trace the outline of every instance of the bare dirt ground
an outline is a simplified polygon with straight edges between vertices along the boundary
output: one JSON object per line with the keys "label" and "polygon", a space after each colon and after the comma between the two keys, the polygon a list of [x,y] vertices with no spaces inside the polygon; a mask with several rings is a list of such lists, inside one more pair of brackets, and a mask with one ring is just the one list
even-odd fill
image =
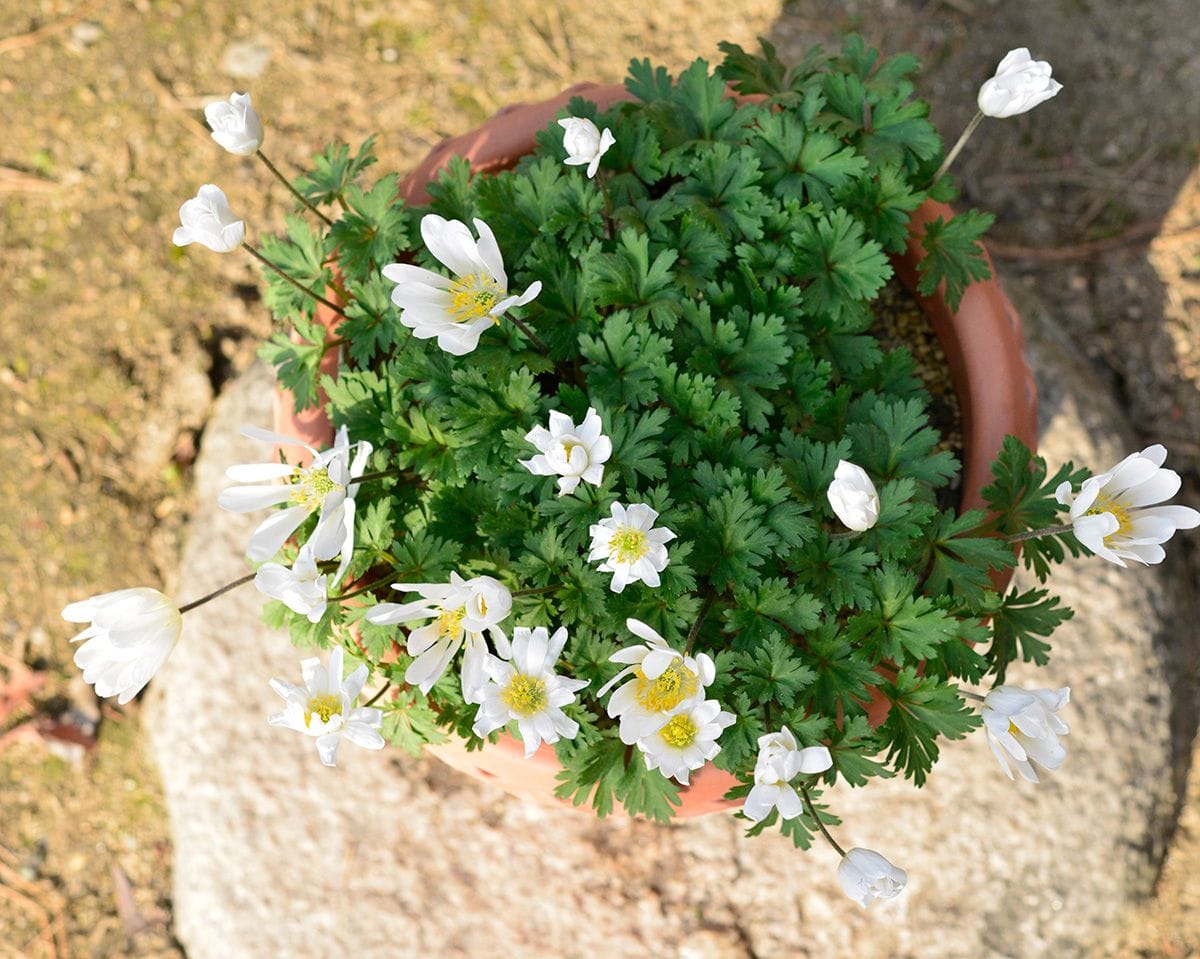
{"label": "bare dirt ground", "polygon": [[[912,48],[929,68],[922,85],[944,137],[955,137],[974,109],[974,90],[1007,48],[1025,44],[1052,61],[1067,90],[1038,114],[984,125],[958,165],[968,202],[998,214],[992,244],[1007,282],[1033,288],[1096,367],[1096,389],[1117,391],[1149,439],[1164,441],[1194,482],[1200,463],[1200,188],[1194,175],[1200,138],[1200,29],[1192,2],[923,0],[751,2],[614,0],[595,7],[520,0],[336,0],[233,2],[39,0],[0,5],[0,96],[7,107],[0,151],[0,268],[9,283],[0,310],[0,507],[0,956],[177,956],[170,923],[170,842],[155,773],[143,757],[138,707],[101,709],[75,677],[60,608],[72,599],[128,585],[157,584],[188,600],[188,583],[174,581],[180,535],[189,512],[189,469],[215,392],[251,361],[254,343],[270,330],[250,259],[169,246],[178,206],[204,181],[222,184],[253,236],[279,227],[288,199],[258,164],[223,154],[207,137],[199,113],[207,100],[248,88],[269,124],[265,150],[286,171],[334,136],[355,143],[378,129],[384,168],[407,170],[443,135],[463,131],[509,101],[545,96],[581,79],[618,80],[629,57],[643,54],[677,67],[696,54],[716,57],[716,40],[770,35],[786,57],[852,28],[891,52]],[[1200,954],[1200,789],[1191,761],[1196,722],[1197,636],[1180,636],[1174,694],[1180,814],[1157,893],[1106,954],[1173,957]],[[63,715],[83,734],[98,720],[96,747],[80,755],[47,735],[49,721]]]}

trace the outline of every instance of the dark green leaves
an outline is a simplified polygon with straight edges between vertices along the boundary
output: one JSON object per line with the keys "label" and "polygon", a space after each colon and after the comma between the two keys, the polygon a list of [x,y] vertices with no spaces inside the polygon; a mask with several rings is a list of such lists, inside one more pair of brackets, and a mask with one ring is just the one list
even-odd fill
{"label": "dark green leaves", "polygon": [[927,224],[921,242],[926,255],[917,266],[920,276],[918,287],[922,294],[930,295],[944,282],[943,294],[952,311],[957,310],[965,289],[972,281],[988,279],[992,274],[978,240],[994,221],[994,215],[972,210],[945,221],[940,217]]}
{"label": "dark green leaves", "polygon": [[809,281],[804,292],[805,309],[814,316],[825,318],[834,326],[844,317],[856,315],[855,307],[873,297],[893,272],[879,243],[866,237],[861,224],[839,209],[814,221],[804,221],[798,230],[795,272],[800,279]]}
{"label": "dark green leaves", "polygon": [[953,685],[944,684],[933,678],[918,676],[914,667],[902,669],[893,682],[883,684],[884,694],[894,703],[880,731],[890,742],[887,759],[917,785],[922,785],[939,754],[937,740],[940,735],[953,740],[960,739],[980,724],[979,715],[964,704]]}
{"label": "dark green leaves", "polygon": [[362,172],[375,163],[376,159],[372,152],[376,136],[371,136],[364,141],[352,157],[349,148],[345,143],[336,142],[329,145],[321,153],[314,155],[312,169],[297,179],[295,185],[299,192],[312,202],[319,204],[329,204],[341,198]]}
{"label": "dark green leaves", "polygon": [[405,248],[408,220],[404,205],[398,198],[398,178],[394,173],[381,178],[368,192],[352,185],[345,190],[347,210],[331,229],[331,239],[338,252],[340,268],[353,275],[376,271],[394,260],[398,252]]}

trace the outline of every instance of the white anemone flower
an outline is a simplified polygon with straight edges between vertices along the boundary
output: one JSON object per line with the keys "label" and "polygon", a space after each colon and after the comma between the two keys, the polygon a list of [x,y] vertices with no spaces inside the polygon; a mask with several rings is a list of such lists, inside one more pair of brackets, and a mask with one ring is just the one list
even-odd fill
{"label": "white anemone flower", "polygon": [[907,880],[906,872],[890,863],[884,856],[873,850],[855,847],[847,852],[838,867],[838,878],[845,894],[865,908],[875,899],[891,899],[898,895],[905,887]]}
{"label": "white anemone flower", "polygon": [[642,752],[648,769],[657,769],[666,777],[675,779],[683,785],[688,785],[690,771],[702,766],[721,751],[716,741],[725,729],[737,722],[734,714],[721,710],[721,704],[715,700],[694,700],[677,707],[656,731],[638,740],[637,745]]}
{"label": "white anemone flower", "polygon": [[205,105],[205,119],[212,131],[211,136],[223,149],[235,155],[246,156],[254,154],[260,148],[264,135],[264,129],[261,120],[253,108],[250,93],[241,94],[233,92],[227,101],[215,101]]}
{"label": "white anemone flower", "polygon": [[827,490],[827,497],[834,512],[844,525],[855,531],[862,532],[874,526],[879,516],[880,502],[874,483],[863,468],[848,461],[839,460],[835,471],[834,478]]}
{"label": "white anemone flower", "polygon": [[454,274],[452,278],[411,264],[395,263],[383,267],[382,276],[397,284],[390,297],[401,310],[400,321],[420,339],[437,338],[438,347],[453,355],[465,355],[476,349],[481,334],[488,326],[499,323],[499,319],[508,309],[531,302],[540,292],[542,283],[536,280],[521,295],[510,295],[502,256],[493,232],[483,220],[473,220],[480,239],[475,240],[465,223],[428,213],[421,220],[421,234],[427,248],[434,257]]}
{"label": "white anemone flower", "polygon": [[1037,783],[1039,778],[1030,761],[1050,771],[1058,769],[1066,757],[1066,750],[1057,737],[1068,733],[1068,726],[1055,714],[1069,703],[1070,688],[1028,690],[1006,685],[993,688],[984,698],[981,712],[988,743],[1008,778],[1015,778],[1009,765],[1009,759],[1026,780]]}
{"label": "white anemone flower", "polygon": [[402,604],[380,603],[367,612],[365,619],[376,625],[391,625],[426,620],[433,621],[409,632],[406,652],[415,658],[406,670],[405,681],[427,694],[441,677],[459,650],[466,646],[461,672],[461,686],[465,702],[476,704],[482,701],[482,691],[487,682],[488,647],[483,633],[489,633],[498,650],[508,652],[508,639],[499,625],[512,611],[512,595],[503,584],[491,577],[479,576],[466,581],[455,572],[447,584],[393,584],[393,588],[403,592],[417,592],[422,599]]}
{"label": "white anemone flower", "polygon": [[557,411],[549,412],[549,429],[537,425],[526,434],[525,439],[539,449],[539,454],[527,460],[519,460],[520,464],[535,475],[558,475],[559,496],[573,493],[581,480],[596,486],[602,483],[605,464],[612,454],[612,441],[601,432],[603,428],[599,415],[590,407],[578,428],[571,417]]}
{"label": "white anemone flower", "polygon": [[230,467],[226,472],[227,477],[235,482],[255,485],[229,487],[220,494],[218,502],[222,508],[236,512],[249,512],[285,503],[291,504],[286,508],[273,513],[254,531],[245,554],[253,563],[270,559],[311,513],[320,511],[317,526],[308,542],[314,558],[321,561],[342,557],[332,582],[339,582],[349,565],[353,553],[356,481],[363,473],[373,447],[367,442],[349,443],[346,427],[339,428],[331,449],[321,452],[297,439],[254,427],[243,427],[241,432],[248,437],[277,445],[303,446],[313,456],[312,463],[306,467],[277,463],[244,464]]}
{"label": "white anemone flower", "polygon": [[284,710],[269,717],[268,722],[274,726],[282,726],[315,738],[321,762],[327,766],[335,766],[337,748],[342,737],[363,748],[381,749],[385,743],[380,731],[383,717],[382,709],[354,706],[368,675],[367,666],[362,664],[348,677],[342,680],[343,650],[337,646],[331,651],[327,670],[318,657],[306,658],[301,663],[303,685],[295,685],[274,677],[270,681],[271,688],[287,702]]}
{"label": "white anemone flower", "polygon": [[610,129],[606,128],[602,133],[594,122],[588,118],[569,117],[558,120],[559,125],[564,128],[563,145],[569,156],[564,161],[566,165],[587,165],[586,175],[589,179],[593,178],[598,170],[602,156],[615,144],[615,138]]}
{"label": "white anemone flower", "polygon": [[224,191],[212,184],[205,184],[199,188],[197,196],[182,203],[179,214],[182,225],[173,232],[173,243],[177,246],[186,246],[192,243],[198,243],[217,253],[227,253],[236,249],[244,242],[245,228],[244,221],[235,218]]}
{"label": "white anemone flower", "polygon": [[473,725],[473,733],[481,738],[516,720],[527,758],[531,758],[543,741],[552,744],[562,738],[572,739],[578,734],[578,724],[563,713],[562,707],[575,701],[575,693],[587,685],[587,681],[567,679],[555,673],[554,668],[568,638],[567,629],[560,627],[552,636],[544,626],[533,629],[518,626],[513,632],[510,656],[508,650],[500,657],[490,656],[487,662],[488,682],[483,692],[482,700]]}
{"label": "white anemone flower", "polygon": [[780,816],[786,820],[796,818],[803,810],[803,802],[791,782],[797,775],[810,775],[823,772],[832,766],[832,758],[827,747],[817,746],[800,749],[792,732],[785,726],[778,732],[765,735],[758,739],[759,750],[754,777],[754,785],[747,797],[742,811],[751,821],[760,822],[774,809],[778,809]]}
{"label": "white anemone flower", "polygon": [[612,655],[609,661],[630,664],[614,676],[598,691],[597,698],[601,698],[623,678],[632,675],[632,679],[614,692],[607,705],[608,716],[620,719],[619,736],[629,746],[661,728],[676,709],[687,703],[703,700],[705,688],[715,679],[715,665],[707,654],[685,655],[669,646],[664,638],[642,621],[630,618],[626,622],[627,628],[644,643],[623,648]]}
{"label": "white anemone flower", "polygon": [[328,574],[321,574],[310,545],[306,544],[299,551],[291,569],[277,563],[264,563],[257,569],[254,581],[256,588],[265,595],[281,601],[293,611],[306,616],[312,624],[319,622],[324,615],[327,605]]}
{"label": "white anemone flower", "polygon": [[75,652],[74,662],[83,672],[84,681],[95,686],[96,695],[103,697],[117,696],[120,704],[124,705],[140,692],[163,665],[177,643],[182,631],[182,617],[178,608],[160,591],[146,587],[135,587],[102,594],[67,605],[60,614],[67,622],[91,624],[72,638],[71,642],[85,641]]}
{"label": "white anemone flower", "polygon": [[665,544],[676,537],[670,529],[653,527],[659,514],[646,504],[633,504],[627,507],[614,502],[611,507],[611,516],[590,527],[592,541],[588,561],[602,560],[599,571],[613,573],[610,590],[619,593],[631,582],[644,581],[648,587],[660,586],[659,574],[668,564],[668,554]]}
{"label": "white anemone flower", "polygon": [[1054,96],[1062,89],[1062,85],[1051,78],[1052,68],[1047,61],[1034,61],[1028,48],[1017,48],[1010,51],[1000,62],[993,77],[984,82],[978,93],[977,102],[980,113],[995,118],[1006,118],[1027,112]]}
{"label": "white anemone flower", "polygon": [[1069,482],[1062,483],[1056,490],[1057,502],[1070,508],[1070,519],[1078,541],[1101,558],[1123,567],[1130,561],[1147,565],[1161,563],[1166,556],[1161,544],[1170,540],[1177,529],[1190,529],[1200,525],[1200,512],[1187,506],[1160,505],[1177,493],[1181,484],[1179,473],[1162,467],[1168,451],[1161,445],[1153,445],[1138,453],[1131,454],[1110,470],[1085,480],[1077,494],[1073,493]]}

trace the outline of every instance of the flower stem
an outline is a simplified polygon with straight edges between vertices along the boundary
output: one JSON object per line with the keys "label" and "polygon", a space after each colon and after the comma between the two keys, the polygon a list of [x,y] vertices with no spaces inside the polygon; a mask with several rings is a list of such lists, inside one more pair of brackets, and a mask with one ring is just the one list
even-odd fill
{"label": "flower stem", "polygon": [[799,789],[806,807],[811,817],[825,838],[843,859],[846,855],[846,852],[832,836],[825,825],[820,818],[816,810],[806,785],[801,785]]}
{"label": "flower stem", "polygon": [[511,596],[515,597],[541,595],[557,591],[561,588],[561,584],[554,584],[545,587],[524,589],[511,592]]}
{"label": "flower stem", "polygon": [[1012,544],[1048,535],[1055,535],[1064,533],[1073,530],[1073,524],[1065,524],[1058,526],[1046,527],[1006,537],[1003,541],[1007,544]]}
{"label": "flower stem", "polygon": [[549,348],[524,322],[511,315],[508,317],[521,333],[522,333],[542,352],[549,355]]}
{"label": "flower stem", "polygon": [[975,115],[948,154],[932,179],[931,185],[937,182],[947,171],[985,116],[982,111],[977,111]]}
{"label": "flower stem", "polygon": [[688,655],[692,652],[693,646],[701,626],[705,618],[715,599],[714,595],[710,594],[705,598],[696,620],[691,629],[688,635],[685,647],[684,656]]}
{"label": "flower stem", "polygon": [[222,586],[210,593],[192,602],[179,607],[179,612],[182,614],[202,605],[237,587],[249,582],[255,578],[257,572],[252,572],[248,574]]}
{"label": "flower stem", "polygon": [[387,478],[400,477],[407,475],[411,475],[407,469],[398,469],[388,470],[370,473],[366,473],[349,481],[349,485],[373,481]]}
{"label": "flower stem", "polygon": [[366,708],[371,706],[376,702],[393,686],[389,680],[385,685],[370,698],[361,708]]}
{"label": "flower stem", "polygon": [[368,585],[349,592],[327,598],[329,602],[339,602],[371,591],[387,583],[396,577],[397,573],[392,570],[387,576],[377,580]]}
{"label": "flower stem", "polygon": [[262,151],[258,150],[256,155],[267,167],[303,205],[332,228],[333,222],[295,188],[292,184],[267,157]]}
{"label": "flower stem", "polygon": [[961,689],[958,690],[960,695],[978,702],[985,702],[985,697],[972,691]]}
{"label": "flower stem", "polygon": [[293,286],[321,304],[329,308],[345,319],[346,315],[341,307],[322,296],[310,288],[298,282],[269,260],[251,244],[244,242],[242,245],[250,254]]}

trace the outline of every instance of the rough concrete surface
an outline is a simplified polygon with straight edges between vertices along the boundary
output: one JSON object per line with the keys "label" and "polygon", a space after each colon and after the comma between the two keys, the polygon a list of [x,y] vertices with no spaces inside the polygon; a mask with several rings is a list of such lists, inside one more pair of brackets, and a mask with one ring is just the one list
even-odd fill
{"label": "rough concrete surface", "polygon": [[[723,816],[667,827],[534,807],[431,761],[344,748],[338,770],[321,768],[310,741],[264,723],[277,703],[265,680],[295,675],[302,652],[256,622],[260,597],[247,588],[189,615],[185,638],[157,681],[148,721],[173,823],[176,932],[190,957],[324,956],[341,949],[363,956],[830,956],[1076,956],[1102,937],[1131,901],[1149,889],[1170,806],[1169,694],[1156,644],[1175,626],[1176,598],[1158,571],[1126,571],[1092,560],[1070,564],[1053,584],[1078,615],[1059,632],[1051,671],[1014,670],[1014,683],[1072,685],[1070,761],[1038,788],[1005,780],[981,736],[949,747],[924,792],[896,780],[861,792],[838,787],[828,794],[844,844],[878,848],[910,872],[904,896],[864,911],[844,897],[835,879],[836,856],[824,846],[802,854],[777,834],[747,840],[736,820]],[[196,470],[198,505],[179,579],[197,594],[241,574],[243,546],[258,518],[224,513],[214,506],[225,466],[254,459],[256,445],[235,434],[239,423],[266,423],[270,376],[258,367],[234,384],[216,406]],[[1053,462],[1069,456],[1101,464],[1118,459],[1128,441],[1112,430],[1123,414],[1103,396],[1081,404],[1086,375],[1053,337],[1038,335],[1032,346],[1045,397],[1044,449]],[[1025,296],[1035,332],[1048,322]]]}

